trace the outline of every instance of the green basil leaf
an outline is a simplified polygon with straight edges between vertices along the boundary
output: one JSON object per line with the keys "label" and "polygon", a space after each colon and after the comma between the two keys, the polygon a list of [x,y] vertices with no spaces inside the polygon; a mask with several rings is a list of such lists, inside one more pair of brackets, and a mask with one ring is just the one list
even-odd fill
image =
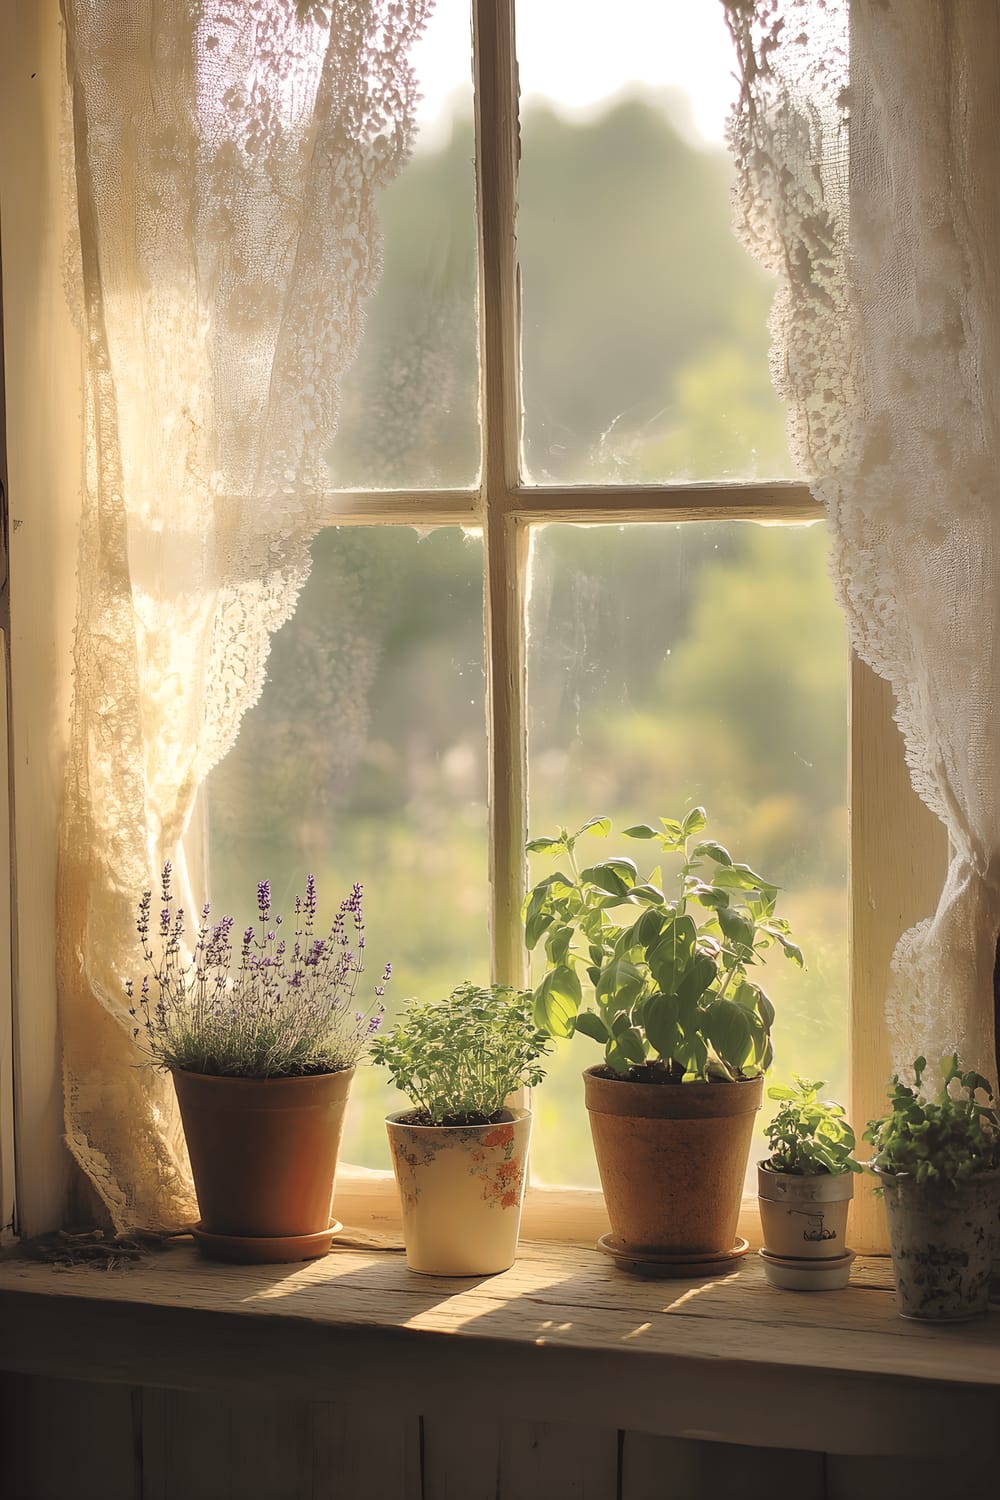
{"label": "green basil leaf", "polygon": [[732,866],[734,862],[728,851],[719,843],[709,840],[698,844],[693,851],[693,858],[705,857],[720,865],[727,866]]}
{"label": "green basil leaf", "polygon": [[704,829],[707,824],[707,815],[704,807],[698,806],[689,811],[683,820],[682,831],[685,838],[690,837]]}
{"label": "green basil leaf", "polygon": [[608,1041],[609,1035],[608,1029],[601,1017],[592,1011],[583,1011],[576,1016],[574,1026],[574,1032],[582,1033],[603,1045]]}
{"label": "green basil leaf", "polygon": [[724,998],[717,998],[706,1008],[703,1025],[705,1035],[720,1058],[732,1067],[739,1068],[746,1060],[751,1048],[751,1029],[748,1015],[744,1008]]}
{"label": "green basil leaf", "polygon": [[575,970],[565,965],[550,970],[533,994],[533,1010],[536,1025],[551,1036],[565,1038],[572,1035],[573,1025],[582,997],[580,982]]}

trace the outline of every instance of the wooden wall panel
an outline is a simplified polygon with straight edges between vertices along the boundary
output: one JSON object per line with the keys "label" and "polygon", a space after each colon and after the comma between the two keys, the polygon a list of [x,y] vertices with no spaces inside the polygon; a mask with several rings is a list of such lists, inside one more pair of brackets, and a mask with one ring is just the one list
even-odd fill
{"label": "wooden wall panel", "polygon": [[200,1393],[146,1389],[141,1404],[142,1500],[244,1500],[283,1500],[283,1496],[311,1495],[311,1437],[306,1406],[277,1402],[249,1402]]}
{"label": "wooden wall panel", "polygon": [[501,1433],[498,1500],[616,1500],[618,1488],[618,1434],[614,1430],[563,1424],[537,1423],[517,1423],[507,1428]]}
{"label": "wooden wall panel", "polygon": [[390,1420],[384,1407],[348,1410],[323,1402],[313,1404],[313,1487],[308,1500],[422,1500],[420,1418],[396,1413]]}
{"label": "wooden wall panel", "polygon": [[0,1495],[6,1500],[142,1500],[139,1447],[136,1440],[139,1393],[124,1385],[97,1384],[4,1374],[0,1376]]}
{"label": "wooden wall panel", "polygon": [[446,1414],[437,1413],[422,1418],[422,1500],[496,1500],[499,1493],[500,1427],[496,1421],[478,1414],[475,1407],[476,1393],[470,1391],[470,1407],[457,1408]]}
{"label": "wooden wall panel", "polygon": [[979,1500],[997,1492],[996,1468],[980,1463],[970,1464],[962,1455],[961,1435],[957,1433],[955,1459],[924,1456],[919,1459],[908,1459],[831,1455],[827,1457],[827,1479],[826,1500],[946,1500]]}
{"label": "wooden wall panel", "polygon": [[0,1378],[0,1495],[5,1500],[709,1500],[732,1493],[746,1500],[898,1500],[976,1500],[996,1487],[991,1463],[949,1459],[853,1457],[665,1438],[630,1432],[620,1436],[612,1429],[545,1423],[501,1424],[468,1408],[417,1419],[392,1410],[392,1405],[352,1409],[322,1403],[248,1400],[156,1389],[3,1374]]}
{"label": "wooden wall panel", "polygon": [[824,1485],[824,1458],[822,1454],[651,1436],[632,1432],[623,1435],[621,1500],[708,1500],[714,1496],[737,1495],[753,1500],[789,1495],[798,1500],[826,1500]]}
{"label": "wooden wall panel", "polygon": [[324,1403],[236,1400],[196,1393],[146,1389],[142,1401],[142,1500],[303,1500],[420,1500],[419,1420],[379,1411],[340,1409]]}
{"label": "wooden wall panel", "polygon": [[700,1445],[685,1439],[666,1438],[639,1433],[628,1432],[623,1435],[621,1500],[698,1500],[701,1494],[700,1484],[702,1471],[698,1449]]}

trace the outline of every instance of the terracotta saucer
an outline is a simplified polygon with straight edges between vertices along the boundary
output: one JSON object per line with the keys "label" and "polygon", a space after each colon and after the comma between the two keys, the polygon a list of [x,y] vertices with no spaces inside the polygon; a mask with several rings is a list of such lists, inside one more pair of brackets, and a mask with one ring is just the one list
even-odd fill
{"label": "terracotta saucer", "polygon": [[750,1243],[739,1236],[731,1251],[688,1255],[665,1255],[631,1250],[609,1233],[602,1236],[597,1243],[598,1248],[611,1257],[619,1267],[635,1274],[656,1278],[690,1279],[702,1275],[714,1275],[723,1273],[746,1254]]}
{"label": "terracotta saucer", "polygon": [[344,1226],[335,1221],[328,1229],[307,1235],[272,1237],[250,1237],[216,1234],[195,1226],[192,1233],[203,1255],[212,1259],[248,1264],[282,1263],[302,1261],[323,1256],[330,1250],[334,1235]]}

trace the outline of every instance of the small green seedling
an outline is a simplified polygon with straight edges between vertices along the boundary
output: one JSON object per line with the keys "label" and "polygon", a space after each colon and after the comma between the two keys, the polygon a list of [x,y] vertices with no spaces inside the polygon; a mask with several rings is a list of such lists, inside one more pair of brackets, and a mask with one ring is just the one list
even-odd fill
{"label": "small green seedling", "polygon": [[[987,1079],[975,1072],[962,1072],[957,1054],[942,1060],[943,1085],[932,1099],[921,1093],[922,1077],[927,1065],[924,1056],[914,1061],[914,1087],[908,1087],[894,1074],[888,1088],[889,1114],[870,1122],[863,1138],[874,1146],[871,1166],[885,1173],[910,1175],[919,1183],[952,1190],[971,1177],[1000,1166],[1000,1127],[992,1104],[993,1092]],[[979,1094],[985,1095],[986,1103],[979,1102]],[[953,1083],[961,1093],[952,1092]]]}
{"label": "small green seedling", "polygon": [[771,1154],[761,1165],[774,1172],[802,1176],[860,1172],[863,1168],[852,1158],[856,1143],[854,1131],[846,1121],[844,1108],[838,1102],[820,1099],[819,1094],[826,1085],[795,1076],[795,1088],[778,1085],[768,1088],[768,1096],[782,1105],[766,1129]]}

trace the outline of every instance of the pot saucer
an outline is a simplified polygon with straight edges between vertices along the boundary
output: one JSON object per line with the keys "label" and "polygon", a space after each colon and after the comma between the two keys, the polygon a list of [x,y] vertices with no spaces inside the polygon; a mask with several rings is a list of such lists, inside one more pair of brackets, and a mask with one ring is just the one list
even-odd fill
{"label": "pot saucer", "polygon": [[634,1274],[655,1278],[691,1279],[703,1275],[717,1275],[727,1271],[747,1253],[750,1242],[739,1236],[730,1252],[714,1252],[691,1255],[677,1255],[659,1254],[628,1249],[620,1240],[609,1233],[600,1237],[596,1246],[612,1258],[617,1266]]}
{"label": "pot saucer", "polygon": [[782,1257],[761,1248],[759,1255],[764,1265],[766,1278],[770,1285],[784,1289],[807,1291],[841,1289],[847,1286],[855,1252],[848,1250],[839,1256],[827,1259]]}
{"label": "pot saucer", "polygon": [[212,1233],[196,1225],[191,1232],[203,1255],[211,1259],[247,1264],[287,1263],[322,1257],[330,1250],[334,1235],[344,1226],[335,1221],[328,1229],[314,1233],[294,1236],[260,1237],[236,1236]]}

